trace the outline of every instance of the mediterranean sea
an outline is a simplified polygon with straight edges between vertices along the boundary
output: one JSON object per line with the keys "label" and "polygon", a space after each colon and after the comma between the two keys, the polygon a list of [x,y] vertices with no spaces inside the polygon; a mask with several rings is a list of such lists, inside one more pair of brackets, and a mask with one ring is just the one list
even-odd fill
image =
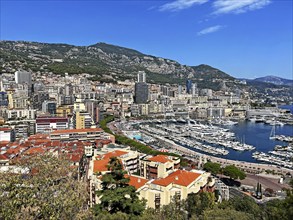
{"label": "mediterranean sea", "polygon": [[[229,154],[221,157],[224,158],[249,162],[256,162],[258,161],[251,157],[253,152],[258,151],[267,153],[269,151],[273,150],[276,145],[280,145],[285,146],[289,143],[269,139],[271,133],[272,127],[271,125],[262,123],[257,123],[246,121],[240,121],[237,125],[229,126],[230,131],[234,132],[236,137],[240,142],[244,142],[251,145],[255,146],[257,148],[253,151],[246,151],[242,152],[229,149]],[[276,126],[275,131],[276,135],[280,135],[293,136],[293,125],[285,125],[283,126]]]}

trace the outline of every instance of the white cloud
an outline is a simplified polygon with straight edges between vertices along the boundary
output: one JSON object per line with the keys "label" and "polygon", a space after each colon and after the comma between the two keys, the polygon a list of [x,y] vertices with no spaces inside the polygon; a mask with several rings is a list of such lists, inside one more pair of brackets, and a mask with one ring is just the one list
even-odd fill
{"label": "white cloud", "polygon": [[204,29],[198,32],[197,35],[199,36],[211,33],[218,31],[223,28],[225,27],[221,25],[215,25],[217,26],[212,26]]}
{"label": "white cloud", "polygon": [[232,13],[237,14],[258,9],[260,9],[271,3],[271,0],[216,0],[213,4],[213,6],[215,10],[213,13],[214,14],[223,14]]}
{"label": "white cloud", "polygon": [[160,7],[159,8],[160,11],[178,11],[180,10],[189,8],[195,5],[198,5],[203,4],[209,1],[210,0],[175,0],[175,1],[168,3],[165,4]]}

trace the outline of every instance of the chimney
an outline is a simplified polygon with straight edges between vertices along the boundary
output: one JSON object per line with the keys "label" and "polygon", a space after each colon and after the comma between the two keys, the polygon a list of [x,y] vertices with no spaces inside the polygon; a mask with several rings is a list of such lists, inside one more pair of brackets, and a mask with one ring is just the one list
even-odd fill
{"label": "chimney", "polygon": [[178,180],[179,179],[177,175],[175,178],[175,180]]}
{"label": "chimney", "polygon": [[138,177],[138,183],[142,182],[141,181],[140,177],[139,179]]}

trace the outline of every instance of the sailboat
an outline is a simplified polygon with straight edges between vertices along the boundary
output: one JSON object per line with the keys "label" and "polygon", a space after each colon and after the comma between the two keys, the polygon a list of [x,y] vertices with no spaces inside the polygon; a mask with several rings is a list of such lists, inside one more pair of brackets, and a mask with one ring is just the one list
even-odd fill
{"label": "sailboat", "polygon": [[272,128],[269,139],[273,140],[276,139],[275,130],[275,122],[272,127]]}

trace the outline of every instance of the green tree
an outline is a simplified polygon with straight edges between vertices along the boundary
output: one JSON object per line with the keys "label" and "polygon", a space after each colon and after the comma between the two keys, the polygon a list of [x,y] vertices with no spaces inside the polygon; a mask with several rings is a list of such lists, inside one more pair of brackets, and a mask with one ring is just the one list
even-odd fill
{"label": "green tree", "polygon": [[232,198],[229,202],[232,208],[236,210],[236,211],[243,212],[251,214],[251,215],[255,217],[252,219],[259,219],[261,216],[262,211],[258,205],[252,198],[247,196],[242,196],[244,197],[237,197],[233,199]]}
{"label": "green tree", "polygon": [[185,209],[187,210],[189,218],[190,217],[195,215],[197,216],[201,215],[203,212],[205,210],[213,207],[215,203],[215,198],[213,193],[203,192],[196,194],[193,193],[189,194],[185,202]]}
{"label": "green tree", "polygon": [[116,157],[110,158],[108,166],[109,173],[102,175],[102,184],[103,190],[95,192],[100,196],[100,203],[95,206],[94,210],[97,215],[102,211],[110,212],[108,213],[112,214],[120,212],[128,214],[131,216],[138,216],[144,211],[145,207],[145,201],[139,199],[138,194],[133,186],[128,186],[129,178],[125,178],[126,172],[122,169],[122,165],[119,160]]}
{"label": "green tree", "polygon": [[237,168],[237,167],[233,165],[229,165],[223,168],[223,173],[225,176],[229,176],[230,178],[236,180],[234,179],[238,179],[242,180],[245,179],[246,175],[243,171]]}
{"label": "green tree", "polygon": [[221,165],[219,163],[207,162],[208,163],[205,163],[203,168],[205,168],[203,169],[213,174],[214,175],[218,175],[216,174],[220,173]]}
{"label": "green tree", "polygon": [[182,201],[182,200],[178,202],[174,197],[170,203],[171,204],[165,205],[158,210],[151,208],[146,209],[143,214],[139,219],[142,220],[185,220],[187,216],[187,211],[186,211],[183,209],[184,205],[184,201]]}
{"label": "green tree", "polygon": [[201,219],[208,220],[213,219],[217,219],[234,220],[250,220],[254,218],[254,216],[248,213],[237,211],[233,209],[221,209],[216,208],[212,209],[209,209],[205,211],[201,217]]}
{"label": "green tree", "polygon": [[71,168],[69,162],[51,155],[41,155],[43,156],[24,157],[10,170],[4,173],[0,173],[0,199],[1,203],[0,208],[0,219],[77,219],[82,218],[88,214],[86,210],[88,197],[85,184],[77,180],[76,175],[76,171]]}

